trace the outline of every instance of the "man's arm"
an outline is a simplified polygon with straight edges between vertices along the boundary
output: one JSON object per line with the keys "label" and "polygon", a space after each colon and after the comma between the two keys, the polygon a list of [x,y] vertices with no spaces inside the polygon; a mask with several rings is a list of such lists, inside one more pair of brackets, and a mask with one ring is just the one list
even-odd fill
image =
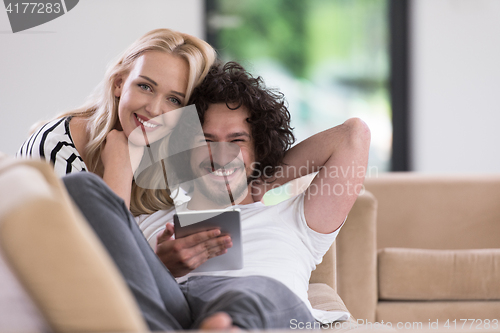
{"label": "man's arm", "polygon": [[366,172],[370,140],[370,131],[366,124],[358,118],[352,118],[340,125],[315,135],[296,146],[295,150],[291,149],[287,155],[285,162],[289,161],[310,166],[310,172],[320,170],[306,191],[304,201],[304,210],[307,223],[311,229],[321,233],[330,233],[340,227],[353,205],[362,187]]}
{"label": "man's arm", "polygon": [[[266,178],[265,182],[261,179],[254,181],[251,188],[254,201],[260,201],[266,192],[272,189],[276,188],[296,179],[318,171],[325,166],[325,164],[331,155],[332,148],[328,145],[340,139],[342,135],[339,131],[341,125],[316,134],[299,143],[287,151],[285,155],[282,163],[272,177]],[[347,121],[361,121],[358,119],[350,119]]]}

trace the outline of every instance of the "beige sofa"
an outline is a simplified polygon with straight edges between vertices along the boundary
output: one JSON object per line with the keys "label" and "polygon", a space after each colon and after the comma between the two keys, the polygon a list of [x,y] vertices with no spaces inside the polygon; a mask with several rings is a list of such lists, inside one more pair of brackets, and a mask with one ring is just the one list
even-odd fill
{"label": "beige sofa", "polygon": [[[467,329],[475,318],[474,327],[486,329],[485,320],[500,319],[500,175],[478,176],[433,176],[410,173],[395,173],[365,180],[365,188],[376,197],[378,204],[376,234],[369,244],[359,244],[363,248],[354,253],[345,250],[344,243],[356,241],[341,233],[337,242],[338,276],[338,292],[355,318],[371,321],[398,322],[406,323],[421,322],[425,325],[438,321],[441,326],[449,319],[450,326],[454,327],[453,319],[461,327],[464,322],[459,319],[469,319]],[[357,202],[350,215],[362,214],[365,209]],[[361,265],[356,261],[363,257]]]}
{"label": "beige sofa", "polygon": [[103,331],[130,332],[146,331],[146,327],[135,302],[124,281],[102,245],[71,202],[61,182],[54,174],[51,165],[36,161],[22,161],[0,156],[0,310],[0,332],[13,332],[52,331],[58,332]]}
{"label": "beige sofa", "polygon": [[[498,248],[500,244],[500,176],[482,177],[437,177],[395,174],[366,180],[366,188],[375,194],[367,192],[358,198],[336,242],[311,276],[309,298],[315,308],[326,310],[345,310],[343,300],[354,317],[365,323],[386,322],[427,322],[439,319],[441,325],[446,318],[489,319],[498,318],[500,313]],[[0,332],[7,332],[98,332],[141,332],[148,331],[134,300],[116,268],[100,243],[71,203],[60,182],[46,163],[31,161],[20,161],[0,155]],[[365,331],[367,327],[358,327],[357,331]],[[478,250],[453,251],[473,248]]]}
{"label": "beige sofa", "polygon": [[[73,332],[145,332],[147,328],[132,296],[117,269],[101,244],[72,204],[60,181],[53,173],[50,165],[36,161],[17,160],[0,155],[0,332],[38,332],[42,331]],[[335,253],[334,248],[325,256],[325,261],[313,276],[309,294],[314,307],[325,310],[346,310],[342,301],[335,292]],[[369,221],[362,223],[375,224],[374,213]]]}

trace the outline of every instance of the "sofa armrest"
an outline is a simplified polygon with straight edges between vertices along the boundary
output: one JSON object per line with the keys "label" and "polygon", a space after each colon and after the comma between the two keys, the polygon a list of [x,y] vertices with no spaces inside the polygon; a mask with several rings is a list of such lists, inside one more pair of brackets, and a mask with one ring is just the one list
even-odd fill
{"label": "sofa armrest", "polygon": [[325,311],[342,311],[349,312],[341,298],[338,295],[331,287],[325,284],[321,283],[312,283],[309,285],[308,296],[309,300],[313,308]]}
{"label": "sofa armrest", "polygon": [[56,332],[146,332],[147,328],[137,303],[107,251],[71,201],[61,181],[57,178],[49,164],[40,161],[18,160],[7,158],[0,158],[0,246],[6,260],[51,327]]}
{"label": "sofa armrest", "polygon": [[332,288],[333,290],[337,290],[336,259],[336,243],[335,241],[327,252],[323,257],[322,261],[311,274],[310,284],[317,283],[325,284]]}
{"label": "sofa armrest", "polygon": [[339,234],[336,241],[337,285],[337,291],[354,318],[366,320],[371,322],[375,322],[375,313],[378,296],[377,281],[376,221],[377,211],[377,202],[374,196],[370,192],[366,192],[359,196],[350,212],[346,222]]}

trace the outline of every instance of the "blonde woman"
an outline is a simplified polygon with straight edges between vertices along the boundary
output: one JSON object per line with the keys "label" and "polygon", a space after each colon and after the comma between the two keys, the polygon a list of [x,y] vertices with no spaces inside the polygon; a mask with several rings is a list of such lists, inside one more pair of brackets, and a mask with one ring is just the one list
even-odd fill
{"label": "blonde woman", "polygon": [[192,91],[203,79],[215,59],[215,52],[209,44],[193,36],[167,29],[157,29],[147,33],[132,44],[108,70],[103,80],[87,103],[78,109],[64,113],[35,131],[22,146],[18,152],[18,156],[27,157],[40,157],[52,162],[56,173],[61,176],[70,173],[82,171],[90,171],[100,176],[113,191],[123,199],[134,215],[151,213],[158,210],[172,208],[172,202],[168,190],[158,190],[150,191],[139,188],[133,183],[127,139],[133,129],[142,124],[148,127],[148,120],[186,105]]}
{"label": "blonde woman", "polygon": [[[129,154],[128,139],[133,130],[140,126],[146,130],[164,125],[157,120],[159,115],[166,114],[186,105],[194,88],[203,80],[216,57],[215,50],[207,43],[190,35],[166,29],[157,29],[147,33],[132,44],[108,70],[103,80],[87,103],[78,109],[63,114],[34,131],[18,151],[18,156],[40,158],[50,161],[59,176],[85,171],[89,171],[100,176],[113,192],[123,200],[134,216],[172,208],[173,203],[168,189],[149,190],[139,187],[133,180],[133,168]],[[180,274],[177,270],[185,266],[186,261],[204,262],[210,257],[222,254],[232,245],[227,239],[212,233],[207,232],[194,237],[168,242],[156,251],[170,258],[171,262],[167,266],[176,277]],[[139,144],[135,149],[142,156],[144,147]]]}

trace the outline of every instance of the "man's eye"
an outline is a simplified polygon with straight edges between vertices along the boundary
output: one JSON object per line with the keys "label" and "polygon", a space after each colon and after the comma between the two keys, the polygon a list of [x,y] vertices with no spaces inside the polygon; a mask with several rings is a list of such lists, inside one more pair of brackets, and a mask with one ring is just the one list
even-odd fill
{"label": "man's eye", "polygon": [[145,84],[138,84],[138,85],[142,90],[146,91],[150,91],[152,90],[150,86]]}
{"label": "man's eye", "polygon": [[236,139],[231,142],[244,142],[244,140],[242,139]]}

